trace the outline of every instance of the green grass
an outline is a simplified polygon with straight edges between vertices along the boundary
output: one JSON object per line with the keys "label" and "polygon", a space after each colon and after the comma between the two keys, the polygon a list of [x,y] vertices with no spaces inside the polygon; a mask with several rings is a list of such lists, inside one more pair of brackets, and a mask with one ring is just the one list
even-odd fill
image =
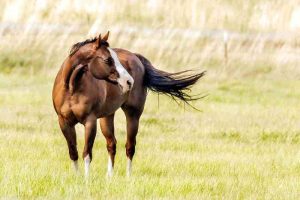
{"label": "green grass", "polygon": [[[11,25],[16,28],[2,28],[0,41],[0,199],[187,199],[297,199],[300,195],[300,102],[299,33],[291,25],[298,2],[294,0],[285,1],[281,0],[275,1],[254,0],[248,1],[212,0],[121,1],[111,0],[67,1],[5,0],[0,2],[1,24]],[[203,111],[198,112],[185,105],[178,105],[167,97],[160,95],[149,93],[145,109],[141,120],[136,152],[133,163],[133,176],[128,179],[125,174],[126,161],[125,150],[125,117],[121,111],[117,111],[116,120],[117,153],[114,178],[106,179],[107,154],[105,140],[99,129],[94,148],[94,157],[91,167],[91,177],[86,182],[83,175],[83,162],[80,158],[80,175],[76,176],[72,169],[65,140],[58,127],[57,118],[52,105],[51,92],[53,81],[56,73],[72,44],[107,31],[111,31],[109,42],[112,47],[125,48],[133,52],[143,53],[157,68],[173,72],[186,69],[208,70],[207,76],[192,90],[196,93],[208,94],[207,97],[192,104]],[[228,63],[224,63],[224,48],[223,37],[193,37],[193,31],[206,31],[209,30],[226,30],[249,35],[243,39],[229,38],[228,45]],[[265,39],[261,33],[286,33],[286,37],[269,41]],[[79,153],[83,150],[84,129],[78,124],[77,129]]]}
{"label": "green grass", "polygon": [[[0,74],[0,153],[1,157],[0,168],[0,197],[7,198],[35,199],[39,197],[49,199],[156,199],[160,198],[171,199],[297,199],[300,195],[300,158],[299,154],[300,132],[300,117],[299,113],[300,101],[299,80],[241,79],[234,79],[215,81],[210,78],[210,74],[199,83],[194,90],[210,94],[209,96],[194,104],[203,111],[198,112],[183,106],[179,107],[167,97],[160,96],[159,107],[156,94],[149,93],[145,110],[141,120],[140,130],[137,139],[137,148],[133,164],[133,176],[128,179],[125,174],[126,159],[124,146],[126,137],[125,128],[125,119],[122,112],[118,111],[116,122],[117,152],[114,178],[106,179],[107,155],[104,138],[99,129],[94,148],[94,159],[91,165],[91,177],[85,182],[83,175],[83,162],[80,158],[80,176],[74,175],[68,155],[66,142],[59,130],[55,112],[52,107],[51,92],[53,76],[40,73],[33,76],[17,74]],[[80,153],[83,149],[83,129],[79,124],[77,131]]]}

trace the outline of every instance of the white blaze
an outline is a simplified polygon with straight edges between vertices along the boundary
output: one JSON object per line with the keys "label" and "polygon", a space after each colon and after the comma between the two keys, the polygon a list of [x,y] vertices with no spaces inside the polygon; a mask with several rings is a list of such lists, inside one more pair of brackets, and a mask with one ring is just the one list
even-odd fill
{"label": "white blaze", "polygon": [[118,72],[120,77],[117,79],[118,83],[122,86],[123,92],[124,93],[130,90],[130,88],[127,82],[128,80],[133,86],[134,81],[132,77],[123,66],[118,58],[117,53],[115,51],[108,47],[108,49],[114,61],[116,68],[117,72]]}

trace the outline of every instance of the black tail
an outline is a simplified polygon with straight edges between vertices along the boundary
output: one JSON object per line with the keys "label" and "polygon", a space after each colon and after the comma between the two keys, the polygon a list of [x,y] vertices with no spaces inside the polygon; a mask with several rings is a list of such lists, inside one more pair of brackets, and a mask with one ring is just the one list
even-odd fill
{"label": "black tail", "polygon": [[155,92],[167,94],[168,95],[175,99],[175,97],[189,104],[190,101],[196,100],[201,98],[204,96],[199,96],[197,95],[193,96],[187,93],[190,91],[190,86],[194,85],[205,73],[205,71],[200,73],[190,74],[194,70],[188,70],[175,73],[170,73],[166,72],[156,69],[152,66],[151,62],[143,56],[139,54],[135,54],[141,61],[145,67],[145,75],[144,84],[151,90]]}

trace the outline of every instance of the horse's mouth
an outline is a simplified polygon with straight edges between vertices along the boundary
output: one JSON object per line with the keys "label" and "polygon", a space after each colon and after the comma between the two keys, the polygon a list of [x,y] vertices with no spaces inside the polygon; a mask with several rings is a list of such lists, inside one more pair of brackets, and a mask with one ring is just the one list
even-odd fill
{"label": "horse's mouth", "polygon": [[131,85],[127,85],[124,87],[120,82],[118,79],[107,78],[106,81],[115,85],[119,85],[118,86],[122,92],[124,94],[130,91],[132,87]]}
{"label": "horse's mouth", "polygon": [[115,79],[107,78],[106,81],[115,85],[118,85],[116,84],[120,85],[119,84],[117,80]]}

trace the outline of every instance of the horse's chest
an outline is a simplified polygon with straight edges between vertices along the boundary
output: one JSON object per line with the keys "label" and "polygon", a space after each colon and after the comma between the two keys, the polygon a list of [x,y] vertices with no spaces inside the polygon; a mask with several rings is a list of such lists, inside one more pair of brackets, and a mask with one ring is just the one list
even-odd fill
{"label": "horse's chest", "polygon": [[71,105],[71,110],[73,114],[77,119],[79,121],[84,121],[84,120],[88,115],[92,113],[93,108],[95,105],[95,99],[93,98],[88,97],[84,96],[73,96],[75,97],[71,97],[70,101]]}

